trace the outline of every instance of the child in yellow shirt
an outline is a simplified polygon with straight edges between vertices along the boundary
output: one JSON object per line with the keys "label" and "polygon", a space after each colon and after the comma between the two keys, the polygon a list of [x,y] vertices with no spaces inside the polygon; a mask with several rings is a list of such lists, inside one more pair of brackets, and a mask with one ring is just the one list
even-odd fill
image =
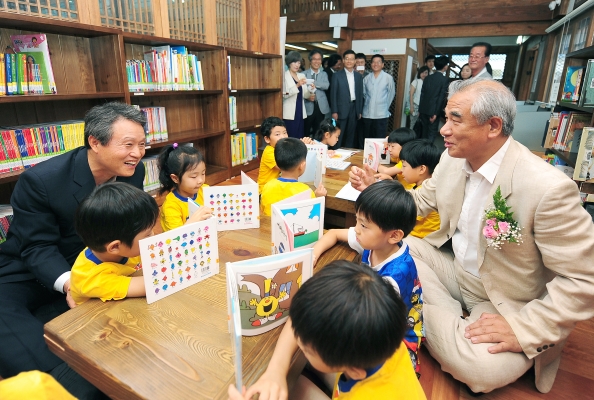
{"label": "child in yellow shirt", "polygon": [[87,247],[80,253],[71,270],[70,293],[77,306],[91,298],[99,298],[103,301],[118,300],[128,297],[141,297],[146,295],[143,276],[130,276],[140,268],[140,255],[139,240],[152,236],[153,228],[158,220],[159,208],[154,198],[147,193],[126,183],[120,182],[110,182],[99,186],[79,205],[75,217],[75,229]]}
{"label": "child in yellow shirt", "polygon": [[[429,141],[422,139],[416,139],[405,144],[400,152],[400,159],[402,163],[402,177],[409,183],[414,185],[412,191],[420,188],[423,182],[431,177],[434,170],[439,162],[441,154],[439,150]],[[418,215],[415,227],[410,235],[421,238],[423,238],[429,234],[436,231],[440,228],[440,219],[439,215],[435,210],[424,217]]]}
{"label": "child in yellow shirt", "polygon": [[[203,188],[209,186],[205,184],[206,174],[206,165],[201,152],[192,146],[174,143],[165,147],[159,156],[158,161],[160,171],[159,178],[161,185],[159,194],[168,193],[162,206],[160,215],[161,225],[164,232],[182,226],[187,223],[197,222],[209,218],[212,211],[210,207],[204,207]],[[188,198],[193,199],[201,208],[190,217],[188,206]]]}
{"label": "child in yellow shirt", "polygon": [[321,182],[315,192],[310,189],[309,186],[302,182],[298,182],[298,178],[304,173],[306,165],[307,149],[306,145],[298,139],[294,138],[283,138],[276,143],[274,149],[274,157],[281,173],[280,177],[269,181],[263,187],[260,201],[263,215],[271,216],[271,205],[286,198],[305,191],[311,192],[311,198],[326,196],[326,190]]}
{"label": "child in yellow shirt", "polygon": [[274,149],[278,141],[283,138],[287,138],[288,136],[283,120],[277,117],[267,117],[262,123],[261,128],[261,132],[267,145],[263,152],[260,162],[259,173],[258,178],[259,192],[261,195],[263,187],[266,183],[280,176],[280,170],[277,166],[274,154]]}
{"label": "child in yellow shirt", "polygon": [[387,138],[391,161],[395,163],[395,166],[389,167],[382,165],[378,166],[378,172],[375,177],[382,180],[396,178],[407,190],[411,189],[415,185],[405,181],[405,180],[402,176],[402,163],[400,157],[402,146],[416,138],[415,132],[409,128],[402,127],[392,131]]}

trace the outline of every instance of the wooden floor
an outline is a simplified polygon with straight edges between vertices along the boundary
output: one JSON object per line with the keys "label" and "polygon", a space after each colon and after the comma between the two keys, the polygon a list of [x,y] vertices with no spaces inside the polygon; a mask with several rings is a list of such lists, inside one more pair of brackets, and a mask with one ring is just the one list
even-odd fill
{"label": "wooden floor", "polygon": [[[543,394],[537,391],[534,384],[534,371],[530,370],[516,382],[508,386],[480,396],[480,400],[529,400],[544,399],[555,400],[594,399],[594,319],[579,323],[570,336],[567,344],[564,349],[559,370],[552,390],[548,394]],[[431,358],[426,349],[421,349],[421,383],[424,389],[428,400],[469,400],[473,399],[458,381],[454,380],[452,376],[443,372],[435,360]],[[235,177],[221,184],[240,184],[240,177]],[[257,181],[258,169],[248,172],[247,174]]]}

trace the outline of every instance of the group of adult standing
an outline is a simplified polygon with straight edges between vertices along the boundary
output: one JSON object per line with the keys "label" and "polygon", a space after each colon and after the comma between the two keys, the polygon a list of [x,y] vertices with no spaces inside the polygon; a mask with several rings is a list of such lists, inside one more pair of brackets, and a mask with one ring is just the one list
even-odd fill
{"label": "group of adult standing", "polygon": [[312,50],[309,54],[310,67],[303,73],[299,72],[302,63],[300,53],[293,51],[286,55],[285,62],[288,67],[284,75],[283,102],[283,117],[289,136],[299,138],[315,133],[324,118],[332,117],[341,129],[339,140],[335,147],[363,148],[365,138],[380,138],[386,136],[388,119],[390,115],[389,108],[395,96],[395,86],[393,77],[384,71],[384,56],[377,54],[371,57],[371,72],[365,71],[365,56],[350,50],[345,51],[342,56],[333,53],[328,59],[328,67],[322,68],[323,56],[319,50]]}

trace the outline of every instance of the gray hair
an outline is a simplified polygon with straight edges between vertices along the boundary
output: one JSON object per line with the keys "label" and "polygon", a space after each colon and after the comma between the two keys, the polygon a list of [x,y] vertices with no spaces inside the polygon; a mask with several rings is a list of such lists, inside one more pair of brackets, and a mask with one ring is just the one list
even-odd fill
{"label": "gray hair", "polygon": [[449,86],[449,94],[448,98],[459,92],[475,92],[476,96],[470,110],[470,114],[475,118],[478,124],[485,124],[489,118],[498,117],[502,118],[502,133],[506,136],[510,136],[514,128],[514,122],[516,115],[516,104],[514,94],[500,82],[491,79],[478,77],[465,80],[459,80],[452,82]]}
{"label": "gray hair", "polygon": [[299,52],[295,51],[290,51],[285,57],[285,63],[288,67],[291,63],[298,61],[301,62],[302,58],[301,54]]}
{"label": "gray hair", "polygon": [[85,125],[84,134],[85,147],[90,149],[89,138],[91,135],[100,142],[102,146],[106,146],[112,138],[113,132],[112,126],[117,120],[124,119],[137,123],[143,127],[146,123],[146,119],[143,113],[136,107],[124,103],[116,102],[111,102],[105,104],[96,106],[90,109],[86,114],[84,120]]}

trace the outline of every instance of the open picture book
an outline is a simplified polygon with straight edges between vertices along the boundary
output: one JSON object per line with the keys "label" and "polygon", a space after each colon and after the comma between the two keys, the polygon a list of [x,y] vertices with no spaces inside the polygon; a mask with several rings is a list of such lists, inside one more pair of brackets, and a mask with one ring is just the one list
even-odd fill
{"label": "open picture book", "polygon": [[295,201],[297,195],[283,201],[271,205],[271,232],[272,254],[289,252],[303,248],[311,247],[323,236],[325,201],[325,197],[311,198]]}
{"label": "open picture book", "polygon": [[327,146],[323,144],[307,144],[308,151],[306,161],[306,168],[303,174],[298,179],[299,182],[313,183],[316,188],[322,181],[322,176],[325,172],[325,166],[327,155]]}
{"label": "open picture book", "polygon": [[380,164],[390,164],[390,156],[387,147],[387,143],[385,139],[365,139],[364,150],[364,154],[363,163],[369,166],[375,171],[377,171]]}

